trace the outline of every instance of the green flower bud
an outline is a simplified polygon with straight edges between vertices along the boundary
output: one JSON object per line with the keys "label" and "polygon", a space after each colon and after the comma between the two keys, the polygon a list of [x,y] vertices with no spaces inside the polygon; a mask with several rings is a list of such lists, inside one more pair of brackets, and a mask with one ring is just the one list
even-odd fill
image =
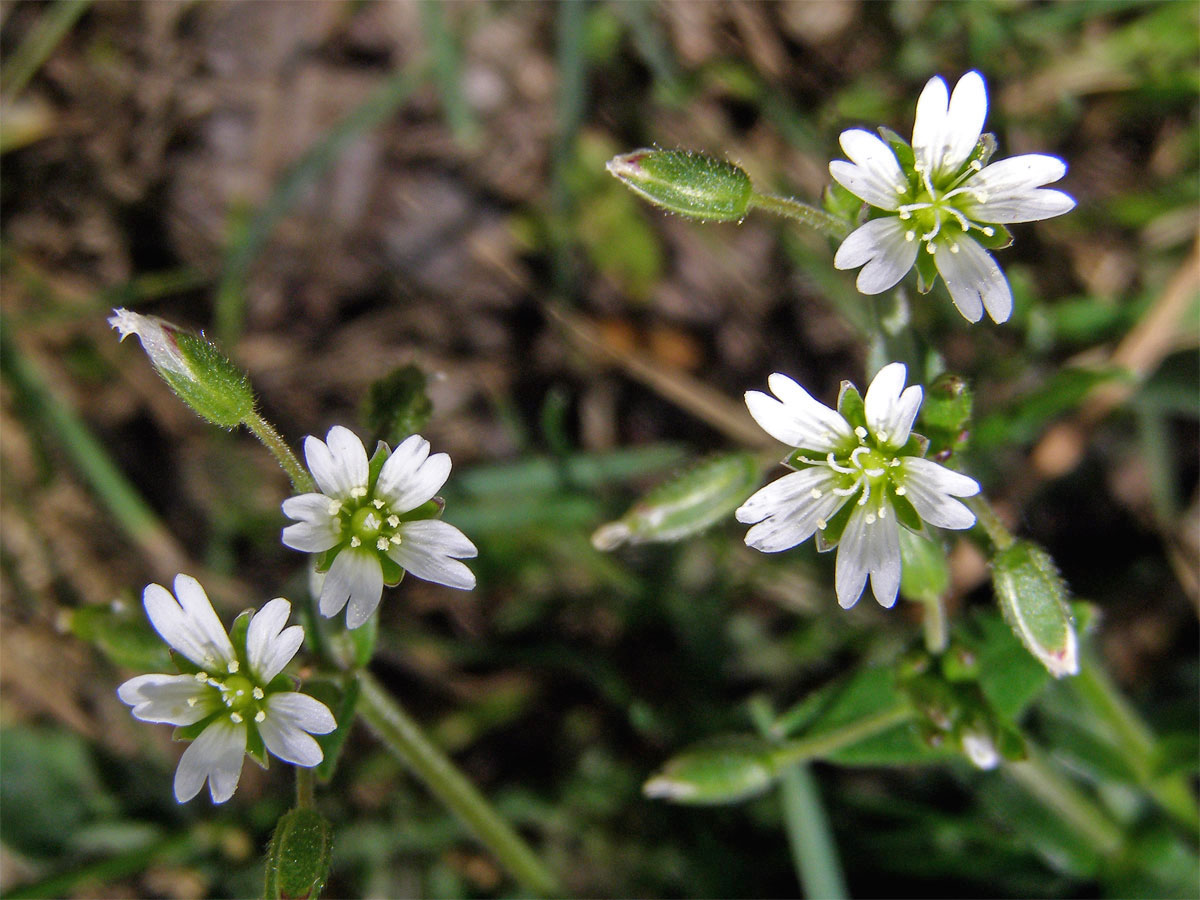
{"label": "green flower bud", "polygon": [[758,485],[761,478],[761,469],[753,454],[736,452],[712,457],[699,463],[678,476],[656,487],[631,508],[622,519],[604,525],[593,534],[592,543],[598,550],[607,551],[626,543],[666,542],[679,540],[699,532],[732,513]]}
{"label": "green flower bud", "polygon": [[996,554],[992,561],[994,589],[1007,622],[1028,650],[1056,677],[1076,674],[1079,669],[1076,634],[1067,601],[1067,589],[1051,557],[1039,547],[1027,541],[1020,541]]}
{"label": "green flower bud", "polygon": [[267,853],[264,896],[270,900],[282,898],[315,898],[319,896],[330,871],[333,832],[330,823],[312,808],[295,808],[286,813],[279,819]]}
{"label": "green flower bud", "polygon": [[644,784],[643,792],[647,797],[664,799],[679,803],[703,805],[731,804],[758,795],[771,786],[777,775],[770,744],[750,736],[731,735],[714,738],[694,746],[668,762],[660,772]]}
{"label": "green flower bud", "polygon": [[965,379],[949,372],[938,377],[928,388],[920,414],[922,432],[930,439],[930,452],[933,456],[950,451],[960,450],[967,443],[968,431],[973,412],[973,394]]}
{"label": "green flower bud", "polygon": [[115,310],[108,323],[120,332],[121,341],[131,334],[137,335],[152,364],[176,394],[201,417],[219,426],[233,428],[240,424],[254,413],[255,402],[247,376],[230,361],[216,346],[204,338],[182,330],[158,317],[140,315],[122,308]]}
{"label": "green flower bud", "polygon": [[734,164],[689,151],[675,150],[642,149],[612,158],[607,164],[608,171],[649,202],[682,215],[706,221],[740,221],[747,212],[753,191],[750,179],[746,172]]}

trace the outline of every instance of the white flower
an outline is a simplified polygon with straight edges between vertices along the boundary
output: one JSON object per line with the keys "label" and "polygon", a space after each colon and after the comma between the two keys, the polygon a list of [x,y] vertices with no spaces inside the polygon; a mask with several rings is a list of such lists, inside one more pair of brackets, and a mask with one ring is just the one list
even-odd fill
{"label": "white flower", "polygon": [[107,321],[119,334],[120,342],[130,335],[137,335],[154,366],[164,373],[193,382],[198,380],[192,367],[179,348],[177,341],[179,330],[169,322],[154,316],[145,316],[119,307]]}
{"label": "white flower", "polygon": [[435,496],[450,474],[451,460],[446,453],[429,454],[430,444],[418,435],[411,435],[392,452],[382,443],[383,466],[369,462],[361,440],[345,427],[333,426],[324,442],[310,435],[304,444],[307,464],[321,492],[293,496],[283,503],[283,513],[297,522],[284,528],[281,539],[286,546],[305,552],[324,554],[317,568],[327,570],[318,605],[323,616],[332,617],[348,604],[347,626],[352,629],[364,624],[379,604],[383,586],[397,584],[405,570],[422,579],[460,589],[475,588],[474,574],[459,559],[476,557],[477,549],[459,529],[435,518],[442,506]]}
{"label": "white flower", "polygon": [[213,803],[228,801],[237,787],[245,753],[266,767],[266,751],[287,762],[304,767],[314,767],[324,758],[320,747],[310,735],[332,732],[337,725],[329,709],[311,696],[291,690],[286,678],[278,677],[300,647],[304,636],[301,626],[284,627],[290,613],[290,603],[281,597],[271,600],[249,619],[241,646],[235,648],[200,584],[192,577],[180,573],[174,581],[175,596],[157,583],[146,586],[143,606],[157,632],[183,659],[176,658],[184,674],[148,674],[129,679],[117,691],[138,720],[176,725],[180,736],[193,739],[179,762],[174,781],[174,794],[180,803],[193,799],[207,779]]}
{"label": "white flower", "polygon": [[[1061,179],[1067,170],[1063,161],[1050,155],[1025,154],[987,165],[993,142],[980,137],[988,105],[983,77],[973,70],[962,77],[949,98],[945,82],[939,76],[929,80],[918,101],[912,139],[912,163],[906,163],[909,148],[902,146],[900,155],[881,138],[860,128],[843,132],[839,141],[850,161],[832,161],[829,172],[836,181],[873,207],[872,218],[849,235],[839,247],[833,264],[840,269],[863,267],[856,280],[859,291],[876,295],[898,283],[916,262],[924,291],[932,285],[934,266],[943,279],[958,310],[971,322],[979,321],[985,309],[995,322],[1006,322],[1012,310],[1012,295],[1005,276],[987,250],[1008,245],[1004,224],[1042,220],[1068,212],[1076,204],[1066,193],[1041,187]],[[889,134],[898,146],[904,142]]]}
{"label": "white flower", "polygon": [[745,536],[746,544],[764,552],[777,552],[796,546],[816,534],[819,551],[839,547],[836,562],[836,593],[841,606],[848,608],[858,601],[869,575],[873,592],[879,604],[890,608],[896,600],[901,574],[899,527],[920,531],[924,522],[945,529],[964,529],[973,526],[976,517],[956,497],[972,496],[981,490],[974,480],[923,457],[927,441],[910,432],[922,400],[921,386],[905,387],[906,366],[894,362],[878,371],[863,400],[851,384],[843,382],[838,412],[818,402],[793,380],[776,372],[767,379],[774,397],[755,391],[746,392],[746,404],[759,425],[777,439],[798,449],[784,461],[796,470],[756,492],[735,512],[739,522],[754,525]]}

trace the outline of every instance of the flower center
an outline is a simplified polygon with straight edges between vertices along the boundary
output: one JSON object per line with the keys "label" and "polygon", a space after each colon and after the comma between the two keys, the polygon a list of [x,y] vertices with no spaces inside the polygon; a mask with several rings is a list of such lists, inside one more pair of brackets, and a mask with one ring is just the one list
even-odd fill
{"label": "flower center", "polygon": [[353,509],[343,510],[343,537],[348,536],[350,547],[372,546],[381,553],[402,542],[402,538],[398,531],[401,524],[400,517],[391,512],[381,499],[372,499]]}
{"label": "flower center", "polygon": [[266,714],[264,709],[265,691],[251,679],[236,672],[236,664],[230,664],[231,674],[223,676],[214,676],[204,672],[198,673],[196,679],[205,683],[217,691],[223,705],[228,711],[230,720],[235,724],[239,724],[249,719],[257,723],[264,721]]}
{"label": "flower center", "polygon": [[952,253],[959,252],[959,239],[974,228],[988,238],[995,234],[994,227],[971,219],[964,210],[973,204],[986,202],[987,196],[984,191],[971,186],[971,178],[983,168],[977,159],[973,161],[944,185],[935,184],[929,173],[918,167],[921,183],[915,193],[914,202],[900,205],[897,209],[898,217],[910,226],[904,234],[907,241],[920,240],[931,255],[942,246]]}

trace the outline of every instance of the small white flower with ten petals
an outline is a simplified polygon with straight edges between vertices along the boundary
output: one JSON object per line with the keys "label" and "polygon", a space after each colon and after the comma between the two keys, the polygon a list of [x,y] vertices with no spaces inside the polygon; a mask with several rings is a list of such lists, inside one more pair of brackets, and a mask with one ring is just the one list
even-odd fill
{"label": "small white flower with ten petals", "polygon": [[751,496],[736,512],[737,521],[753,525],[745,537],[747,545],[764,552],[777,552],[796,546],[816,534],[819,551],[837,548],[836,592],[840,605],[848,609],[859,599],[869,575],[876,600],[886,608],[894,605],[901,580],[900,526],[919,533],[926,523],[948,530],[972,527],[976,516],[954,497],[972,496],[981,490],[974,480],[923,457],[928,442],[910,431],[923,397],[920,385],[905,388],[906,366],[893,362],[879,370],[863,399],[851,383],[843,382],[837,411],[820,403],[789,377],[776,373],[767,380],[775,397],[754,390],[746,393],[748,409],[762,428],[777,439],[798,449],[783,462],[796,469]]}
{"label": "small white flower with ten petals", "polygon": [[266,768],[267,752],[294,765],[311,768],[322,762],[323,752],[311,735],[330,733],[337,725],[326,705],[294,689],[288,677],[281,674],[303,642],[302,626],[284,627],[290,613],[290,603],[281,597],[272,600],[250,618],[247,612],[234,627],[231,641],[198,581],[182,573],[174,580],[175,596],[157,583],[146,586],[143,606],[157,632],[179,654],[174,658],[184,674],[147,674],[130,679],[120,686],[117,694],[139,720],[177,726],[177,737],[193,740],[180,759],[174,781],[174,794],[181,804],[195,797],[207,779],[213,803],[224,803],[235,792],[246,753]]}
{"label": "small white flower with ten petals", "polygon": [[321,492],[290,497],[282,506],[285,515],[299,521],[283,529],[282,542],[293,549],[323,555],[318,562],[318,571],[327,570],[319,601],[320,613],[330,618],[347,606],[347,627],[354,629],[364,624],[380,603],[383,585],[396,585],[406,571],[425,580],[460,589],[473,589],[476,577],[459,559],[476,557],[477,548],[458,528],[433,517],[441,512],[441,501],[435,496],[450,475],[451,461],[446,453],[429,454],[430,444],[418,435],[410,436],[392,452],[382,443],[370,462],[360,439],[343,426],[333,426],[324,442],[310,435],[304,444],[307,464]]}
{"label": "small white flower with ten petals", "polygon": [[1006,322],[1012,310],[1012,294],[1005,276],[986,249],[998,249],[1011,243],[1005,224],[1043,220],[1068,212],[1076,204],[1066,193],[1042,187],[1063,178],[1067,168],[1061,159],[1044,154],[1026,154],[988,164],[995,140],[981,134],[987,110],[987,94],[982,76],[973,70],[961,78],[950,95],[941,77],[931,78],[918,99],[911,148],[892,132],[885,132],[886,141],[862,128],[843,132],[839,141],[850,161],[832,161],[829,173],[840,184],[872,207],[871,218],[842,241],[833,261],[838,269],[862,268],[856,281],[860,292],[874,295],[895,286],[916,263],[922,292],[931,289],[935,275],[941,275],[958,310],[971,322],[979,321],[985,309],[995,322]]}

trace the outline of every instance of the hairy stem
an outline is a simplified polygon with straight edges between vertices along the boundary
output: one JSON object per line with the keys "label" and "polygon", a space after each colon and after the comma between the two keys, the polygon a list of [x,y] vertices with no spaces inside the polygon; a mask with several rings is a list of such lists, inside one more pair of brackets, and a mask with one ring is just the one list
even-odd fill
{"label": "hairy stem", "polygon": [[1106,856],[1116,852],[1122,841],[1121,831],[1095,803],[1073,784],[1052,768],[1041,754],[1031,748],[1028,760],[1010,764],[1002,770],[1027,791],[1033,798],[1056,814],[1086,838],[1101,856]]}
{"label": "hairy stem", "polygon": [[965,498],[965,502],[976,515],[979,524],[984,530],[996,550],[1005,550],[1015,542],[1015,538],[999,518],[994,509],[982,494],[978,494],[972,497]]}
{"label": "hairy stem", "polygon": [[802,738],[779,745],[772,755],[773,762],[780,767],[794,763],[820,758],[887,730],[912,718],[914,711],[906,704],[887,709],[871,717],[860,720],[846,726],[812,737]]}
{"label": "hairy stem", "polygon": [[310,475],[283,438],[275,428],[257,412],[244,421],[245,425],[264,445],[273,454],[280,465],[289,476],[294,490],[299,493],[313,492],[315,486]]}
{"label": "hairy stem", "polygon": [[754,192],[750,199],[750,208],[759,208],[797,221],[831,237],[839,239],[843,238],[850,232],[847,223],[815,207],[792,198]]}

